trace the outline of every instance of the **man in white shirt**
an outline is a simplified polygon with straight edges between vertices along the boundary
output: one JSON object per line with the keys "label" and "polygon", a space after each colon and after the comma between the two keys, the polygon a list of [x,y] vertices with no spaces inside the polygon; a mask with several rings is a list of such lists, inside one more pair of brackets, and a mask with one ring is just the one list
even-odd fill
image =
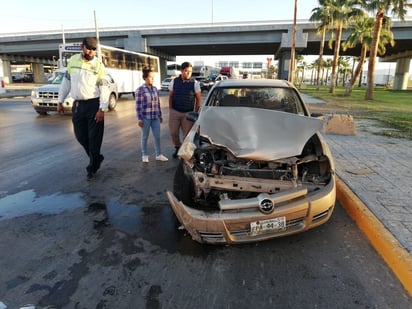
{"label": "man in white shirt", "polygon": [[81,54],[74,55],[70,58],[65,76],[60,87],[58,100],[59,102],[57,109],[59,113],[63,113],[63,107],[62,103],[69,92],[75,100],[72,110],[72,118],[75,136],[78,141],[83,147],[89,157],[89,163],[86,168],[87,172],[87,178],[91,180],[99,168],[104,158],[100,151],[103,139],[104,129],[104,112],[108,109],[109,95],[110,93],[107,80],[105,80],[105,68],[103,64],[96,56],[97,45],[98,43],[96,39],[91,37],[84,38],[81,46],[82,50]]}

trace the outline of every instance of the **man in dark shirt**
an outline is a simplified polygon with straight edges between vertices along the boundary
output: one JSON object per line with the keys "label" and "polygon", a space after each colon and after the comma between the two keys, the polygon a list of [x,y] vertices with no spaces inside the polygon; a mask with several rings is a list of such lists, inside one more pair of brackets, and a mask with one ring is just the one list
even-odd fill
{"label": "man in dark shirt", "polygon": [[169,128],[172,140],[175,147],[175,151],[172,157],[177,158],[177,153],[181,145],[180,133],[180,129],[182,130],[183,138],[188,134],[193,124],[192,122],[186,119],[186,113],[190,111],[198,111],[201,104],[201,92],[200,83],[191,77],[192,73],[192,64],[188,62],[183,62],[181,66],[181,75],[172,80],[169,86]]}

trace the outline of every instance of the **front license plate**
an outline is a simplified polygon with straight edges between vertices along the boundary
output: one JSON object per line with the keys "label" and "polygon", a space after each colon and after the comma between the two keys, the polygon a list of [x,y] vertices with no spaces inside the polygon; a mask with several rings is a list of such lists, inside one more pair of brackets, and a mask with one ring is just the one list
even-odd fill
{"label": "front license plate", "polygon": [[250,223],[251,233],[253,235],[257,235],[262,233],[281,230],[285,230],[286,228],[286,217],[280,217],[272,219],[264,220],[253,222]]}

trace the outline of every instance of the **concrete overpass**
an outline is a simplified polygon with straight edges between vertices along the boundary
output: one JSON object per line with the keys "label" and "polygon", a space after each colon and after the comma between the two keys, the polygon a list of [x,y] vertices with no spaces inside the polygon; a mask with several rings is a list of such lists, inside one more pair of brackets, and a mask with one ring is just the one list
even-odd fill
{"label": "concrete overpass", "polygon": [[[285,79],[288,75],[292,30],[292,21],[262,21],[256,22],[180,25],[115,28],[102,28],[99,32],[101,43],[115,47],[158,55],[161,59],[162,75],[165,75],[165,67],[166,61],[174,61],[176,56],[215,55],[270,55],[279,60],[279,77]],[[0,57],[3,61],[6,82],[11,70],[6,67],[15,61],[22,61],[33,63],[35,78],[37,80],[42,69],[41,65],[53,62],[58,56],[58,44],[62,42],[62,35],[61,31],[22,33],[0,35]],[[380,60],[393,62],[397,61],[394,89],[406,89],[409,73],[409,66],[412,55],[412,21],[408,20],[404,22],[394,20],[392,29],[396,43],[394,47],[388,46],[386,55]],[[320,36],[316,34],[316,24],[305,21],[298,21],[297,32],[296,53],[303,55],[319,55]],[[66,42],[79,42],[84,36],[95,35],[94,29],[66,30],[64,35]],[[341,55],[359,56],[360,52],[360,45],[345,52],[341,51]],[[333,55],[333,50],[326,47],[324,51],[324,55]],[[342,41],[348,37],[349,31],[345,30],[342,37]]]}

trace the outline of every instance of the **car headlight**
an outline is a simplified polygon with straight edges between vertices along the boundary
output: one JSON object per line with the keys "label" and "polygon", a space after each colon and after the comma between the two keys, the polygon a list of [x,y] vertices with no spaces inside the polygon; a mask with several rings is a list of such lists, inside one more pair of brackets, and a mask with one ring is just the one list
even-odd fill
{"label": "car headlight", "polygon": [[31,97],[34,98],[39,98],[39,94],[37,90],[32,90],[31,93]]}
{"label": "car headlight", "polygon": [[182,158],[187,161],[188,161],[192,158],[195,148],[196,150],[196,145],[192,142],[186,141],[188,142],[184,142],[179,149],[178,154],[178,156]]}

